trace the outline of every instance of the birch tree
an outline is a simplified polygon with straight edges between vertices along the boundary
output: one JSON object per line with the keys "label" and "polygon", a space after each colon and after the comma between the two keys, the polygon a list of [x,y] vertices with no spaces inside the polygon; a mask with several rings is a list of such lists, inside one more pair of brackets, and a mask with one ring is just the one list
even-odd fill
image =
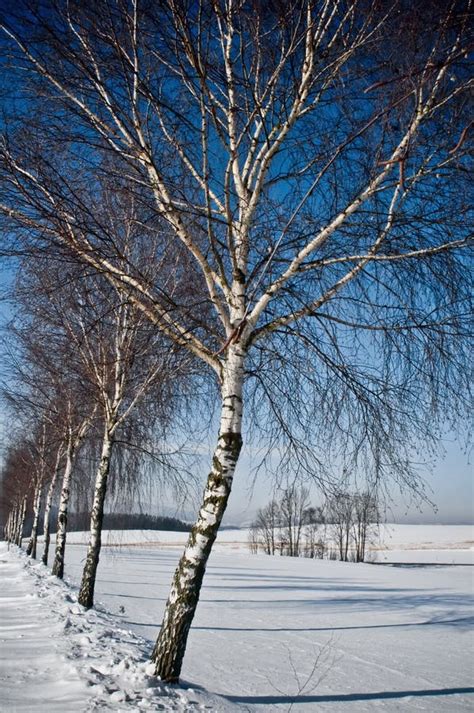
{"label": "birch tree", "polygon": [[[197,357],[213,374],[219,390],[221,413],[215,448],[200,510],[175,575],[154,654],[157,675],[170,682],[178,679],[206,565],[228,501],[241,448],[243,403],[252,404],[270,444],[284,442],[285,453],[328,485],[331,458],[372,465],[380,477],[395,477],[403,487],[419,488],[410,465],[414,441],[434,442],[445,417],[455,424],[465,406],[467,339],[469,335],[467,159],[471,127],[467,98],[472,83],[467,70],[469,2],[406,6],[395,2],[304,0],[268,5],[242,0],[203,2],[169,1],[152,5],[131,2],[57,2],[4,13],[2,23],[8,68],[22,98],[9,122],[13,104],[8,95],[2,165],[4,184],[0,204],[11,242],[5,250],[57,250],[100,272],[132,301],[162,333]],[[137,252],[156,258],[157,245],[176,253],[176,269],[199,289],[199,306],[171,301],[161,274],[145,280],[131,255],[126,272],[95,200],[98,181],[106,173],[139,198],[153,217],[142,229],[154,239],[137,241]],[[33,112],[40,96],[43,113]]]}
{"label": "birch tree", "polygon": [[34,451],[34,455],[32,459],[34,463],[32,470],[33,496],[33,500],[32,504],[33,510],[33,516],[31,533],[26,552],[32,559],[36,559],[38,530],[42,497],[46,475],[46,427],[43,423],[36,439],[37,443],[33,442]]}
{"label": "birch tree", "polygon": [[59,317],[66,334],[76,348],[84,370],[94,388],[92,395],[98,407],[102,430],[100,441],[100,454],[95,481],[91,515],[89,544],[78,598],[78,602],[89,609],[93,604],[94,590],[101,545],[101,536],[105,501],[112,457],[118,435],[136,408],[151,394],[161,407],[161,422],[165,420],[173,402],[171,383],[177,388],[180,375],[180,365],[173,350],[167,345],[159,344],[142,313],[129,303],[114,289],[91,280],[82,282],[75,288],[76,298],[67,305],[67,312],[60,308]]}
{"label": "birch tree", "polygon": [[[182,391],[184,374],[190,374],[190,360],[186,353],[180,353],[175,344],[163,340],[140,310],[128,300],[126,295],[96,275],[90,275],[72,266],[67,269],[67,281],[63,262],[50,259],[42,262],[40,271],[33,265],[23,265],[16,292],[34,326],[41,319],[43,333],[54,332],[57,344],[67,344],[74,356],[62,370],[62,381],[71,377],[87,385],[87,398],[94,410],[97,434],[90,434],[97,440],[98,462],[93,491],[88,548],[78,600],[86,608],[92,607],[101,546],[101,536],[105,502],[112,459],[116,449],[117,440],[138,408],[148,407],[147,425],[142,434],[157,430],[173,418],[173,411],[178,411],[178,393]],[[114,239],[126,255],[138,218],[133,208],[128,216],[120,215]],[[69,435],[66,440],[66,469],[63,476],[69,478],[68,459]],[[56,473],[63,445],[57,453]],[[152,419],[151,407],[159,415]],[[86,432],[79,436],[79,444],[85,438]],[[112,208],[104,204],[103,211]],[[115,218],[110,215],[111,225]],[[55,487],[52,481],[50,491]]]}
{"label": "birch tree", "polygon": [[[137,339],[141,326],[135,309],[126,304],[121,304],[120,296],[118,302],[113,308],[111,330],[101,338],[96,333],[89,334],[82,314],[76,312],[73,319],[79,323],[81,333],[79,341],[73,330],[68,329],[77,343],[86,364],[92,371],[92,377],[96,384],[102,415],[103,431],[99,463],[95,480],[88,549],[78,600],[85,607],[90,608],[93,604],[93,596],[101,545],[101,535],[105,500],[112,453],[117,431],[126,420],[135,405],[153,383],[159,371],[159,366],[146,370],[142,380],[137,386],[132,377],[133,363],[146,358],[146,354],[140,352],[140,346]],[[107,319],[102,318],[102,326]]]}
{"label": "birch tree", "polygon": [[52,573],[62,580],[64,574],[64,563],[66,544],[68,511],[71,491],[71,484],[75,459],[95,416],[95,408],[81,412],[77,410],[77,395],[66,394],[66,400],[64,413],[65,421],[66,444],[65,453],[65,465],[62,477],[57,521],[55,553],[52,569]]}
{"label": "birch tree", "polygon": [[378,528],[380,521],[380,513],[376,497],[372,492],[354,493],[354,515],[353,538],[355,553],[355,560],[362,563],[365,559],[367,546],[370,542],[370,536],[374,534],[373,530]]}
{"label": "birch tree", "polygon": [[305,524],[305,512],[310,505],[309,494],[309,490],[303,486],[299,488],[294,484],[285,489],[282,494],[279,504],[280,508],[280,523],[281,529],[280,536],[282,541],[281,546],[281,552],[296,557],[300,556],[300,551],[302,536],[302,531]]}
{"label": "birch tree", "polygon": [[355,519],[354,512],[355,503],[352,494],[345,492],[340,492],[332,496],[326,505],[327,519],[331,525],[330,529],[333,540],[337,548],[340,561],[349,562],[350,547]]}
{"label": "birch tree", "polygon": [[[45,490],[43,521],[43,547],[42,562],[47,566],[50,542],[51,511],[64,454],[64,434],[56,419],[58,412],[58,405],[51,404],[52,394],[43,388],[35,389],[40,383],[37,372],[31,373],[27,363],[23,363],[18,353],[14,359],[11,353],[9,358],[17,363],[9,365],[10,388],[5,390],[4,397],[10,416],[15,415],[22,427],[22,431],[37,434],[29,446],[32,454],[31,463],[31,471],[35,485],[33,499],[33,520],[31,534],[27,552],[36,558],[36,550],[40,513],[41,493]],[[9,334],[13,341],[18,334],[13,333]]]}
{"label": "birch tree", "polygon": [[44,509],[43,522],[43,546],[42,563],[46,566],[48,562],[51,534],[50,528],[51,526],[51,511],[59,475],[61,471],[61,464],[64,453],[64,444],[60,441],[56,446],[56,452],[54,460],[52,462],[52,471],[47,490]]}
{"label": "birch tree", "polygon": [[258,551],[258,544],[262,545],[265,553],[269,555],[274,555],[278,546],[278,542],[279,529],[281,525],[281,516],[279,504],[273,498],[265,507],[258,510],[255,521],[251,524],[251,529],[254,537],[255,551]]}

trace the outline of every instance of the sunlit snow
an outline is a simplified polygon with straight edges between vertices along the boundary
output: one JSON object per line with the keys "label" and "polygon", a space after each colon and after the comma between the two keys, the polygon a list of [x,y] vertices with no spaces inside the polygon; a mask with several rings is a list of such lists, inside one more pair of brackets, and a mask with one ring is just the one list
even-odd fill
{"label": "sunlit snow", "polygon": [[80,533],[71,533],[66,558],[66,579],[72,589],[52,579],[41,565],[24,566],[27,558],[1,544],[1,684],[3,711],[141,710],[288,711],[295,713],[351,711],[469,711],[474,706],[472,611],[472,531],[467,527],[403,526],[386,531],[377,555],[379,564],[359,564],[247,554],[245,531],[223,531],[211,556],[184,663],[181,687],[154,687],[147,659],[157,634],[174,567],[182,547],[185,533],[127,532],[105,535],[96,591],[100,611],[85,612],[74,602],[85,552]]}

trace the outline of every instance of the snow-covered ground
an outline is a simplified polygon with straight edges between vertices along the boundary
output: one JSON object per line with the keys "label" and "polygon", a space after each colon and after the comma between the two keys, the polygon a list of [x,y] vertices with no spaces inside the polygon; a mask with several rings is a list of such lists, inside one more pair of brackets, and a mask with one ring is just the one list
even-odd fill
{"label": "snow-covered ground", "polygon": [[[1,596],[6,596],[1,649],[7,663],[1,666],[2,711],[96,710],[159,710],[159,704],[168,710],[255,711],[329,712],[396,711],[430,711],[436,713],[474,710],[472,607],[473,566],[452,564],[472,553],[472,529],[454,526],[395,526],[382,545],[391,549],[379,550],[393,562],[416,556],[423,566],[378,566],[247,554],[245,532],[224,530],[211,557],[182,672],[183,687],[152,688],[145,659],[157,634],[171,578],[186,534],[180,533],[110,533],[100,561],[97,599],[107,611],[82,612],[74,600],[74,592],[55,582],[40,565],[24,567],[25,558],[1,549],[0,558],[7,569],[7,580],[2,578]],[[36,687],[44,669],[53,681],[63,677],[71,704],[41,707],[41,696],[48,691]],[[77,544],[67,549],[66,575],[73,588],[79,581],[85,552],[84,545]],[[48,649],[46,637],[55,645],[51,664],[39,655]],[[33,653],[21,641],[20,634],[32,637]],[[21,625],[40,621],[36,636],[34,627],[23,630]],[[84,538],[77,533],[69,535],[70,544]],[[27,706],[27,695],[34,695],[35,706]],[[9,663],[20,654],[20,666]],[[28,614],[22,617],[18,607],[24,606]],[[115,702],[109,700],[107,690],[115,696]],[[434,564],[444,557],[445,565]]]}
{"label": "snow-covered ground", "polygon": [[[409,525],[385,524],[380,527],[380,533],[369,546],[369,559],[379,563],[434,563],[457,564],[474,564],[474,527],[470,525]],[[126,546],[141,546],[165,548],[173,548],[180,552],[187,538],[187,533],[158,531],[105,531],[103,539],[104,544],[111,547]],[[225,529],[220,531],[214,547],[215,552],[248,552],[248,529]],[[68,543],[79,544],[87,542],[88,532],[75,532],[68,535]],[[328,529],[326,537],[330,534]]]}
{"label": "snow-covered ground", "polygon": [[15,547],[8,549],[4,541],[0,544],[0,711],[7,713],[74,713],[78,711],[196,711],[229,711],[237,708],[225,701],[222,706],[220,700],[205,692],[195,691],[188,687],[171,687],[160,684],[152,676],[153,666],[149,663],[149,643],[129,629],[124,628],[118,618],[100,606],[87,612],[78,604],[75,590],[51,576],[47,568],[31,561]]}

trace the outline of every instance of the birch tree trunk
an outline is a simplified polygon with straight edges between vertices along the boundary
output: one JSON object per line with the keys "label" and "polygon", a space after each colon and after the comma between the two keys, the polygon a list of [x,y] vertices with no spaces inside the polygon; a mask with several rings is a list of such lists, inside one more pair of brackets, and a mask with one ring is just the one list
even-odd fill
{"label": "birch tree trunk", "polygon": [[63,476],[59,507],[56,536],[56,540],[55,557],[52,569],[52,573],[62,580],[64,572],[64,558],[66,543],[68,508],[70,492],[70,487],[73,463],[74,450],[70,444],[67,449],[66,460],[66,464]]}
{"label": "birch tree trunk", "polygon": [[101,535],[103,523],[104,506],[110,465],[110,461],[114,438],[110,429],[106,428],[104,435],[101,457],[96,478],[93,506],[91,515],[90,534],[87,556],[84,568],[78,600],[84,607],[89,608],[93,607],[95,582],[101,547]]}
{"label": "birch tree trunk", "polygon": [[16,538],[16,543],[18,547],[22,547],[22,541],[24,525],[26,516],[27,496],[25,495],[22,502],[22,506],[19,506],[18,513],[17,529]]}
{"label": "birch tree trunk", "polygon": [[50,513],[52,505],[54,492],[60,467],[59,465],[60,461],[60,454],[59,451],[52,479],[48,488],[44,512],[44,523],[43,527],[44,533],[44,548],[42,558],[43,565],[47,565],[48,561],[50,541]]}
{"label": "birch tree trunk", "polygon": [[11,530],[11,544],[16,544],[18,537],[18,524],[20,516],[20,506],[19,504],[15,506],[13,512]]}
{"label": "birch tree trunk", "polygon": [[178,682],[189,631],[195,613],[207,561],[225,511],[230,493],[236,465],[242,446],[241,426],[242,422],[242,393],[245,353],[239,345],[231,344],[224,368],[222,382],[222,401],[220,423],[217,443],[200,510],[175,573],[160,632],[151,658],[156,663],[155,672],[163,681]]}
{"label": "birch tree trunk", "polygon": [[18,538],[18,531],[20,516],[20,509],[21,507],[18,503],[13,510],[12,524],[11,541],[12,544],[17,544]]}
{"label": "birch tree trunk", "polygon": [[7,534],[8,538],[8,543],[11,544],[14,542],[15,524],[16,512],[16,508],[13,508],[10,512],[9,518],[8,521],[8,530]]}
{"label": "birch tree trunk", "polygon": [[8,527],[8,541],[10,545],[13,542],[14,524],[14,511],[11,511],[10,513]]}
{"label": "birch tree trunk", "polygon": [[42,487],[42,483],[38,482],[35,488],[33,504],[33,523],[29,542],[27,547],[26,554],[31,556],[31,558],[36,559],[37,547],[37,537],[39,518],[41,505]]}

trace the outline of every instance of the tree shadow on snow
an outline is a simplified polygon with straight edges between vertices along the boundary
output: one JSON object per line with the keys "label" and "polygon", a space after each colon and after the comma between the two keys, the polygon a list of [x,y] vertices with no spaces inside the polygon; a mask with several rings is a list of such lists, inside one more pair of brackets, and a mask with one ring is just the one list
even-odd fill
{"label": "tree shadow on snow", "polygon": [[[312,627],[270,627],[266,628],[244,627],[192,626],[193,630],[208,631],[261,632],[317,632],[347,630],[361,630],[395,628],[403,628],[425,626],[444,626],[463,627],[470,628],[474,623],[474,616],[465,616],[467,617],[447,618],[434,618],[427,620],[416,622],[411,622],[387,624],[354,625],[344,626]],[[130,624],[138,624],[138,622],[127,622]]]}
{"label": "tree shadow on snow", "polygon": [[[421,590],[410,593],[393,594],[388,590],[366,589],[367,596],[361,596],[356,590],[353,596],[338,596],[336,588],[334,596],[325,596],[311,599],[303,597],[265,600],[261,599],[254,599],[250,596],[242,598],[211,598],[209,590],[200,598],[203,603],[239,605],[244,603],[250,604],[253,609],[263,608],[268,609],[269,605],[276,607],[296,607],[305,606],[324,607],[329,606],[336,610],[339,606],[347,607],[347,612],[372,612],[377,609],[387,612],[428,606],[458,611],[460,607],[471,609],[472,605],[472,596],[467,594],[441,593],[432,593],[431,591]],[[370,592],[388,592],[390,596],[373,596]],[[349,585],[346,590],[352,591]]]}
{"label": "tree shadow on snow", "polygon": [[236,695],[224,696],[231,702],[240,704],[269,705],[301,703],[318,703],[333,702],[335,703],[408,698],[415,697],[431,697],[470,694],[474,693],[474,687],[458,687],[456,688],[430,689],[401,691],[390,691],[342,694],[312,695],[286,696],[279,695],[259,696],[240,696]]}

